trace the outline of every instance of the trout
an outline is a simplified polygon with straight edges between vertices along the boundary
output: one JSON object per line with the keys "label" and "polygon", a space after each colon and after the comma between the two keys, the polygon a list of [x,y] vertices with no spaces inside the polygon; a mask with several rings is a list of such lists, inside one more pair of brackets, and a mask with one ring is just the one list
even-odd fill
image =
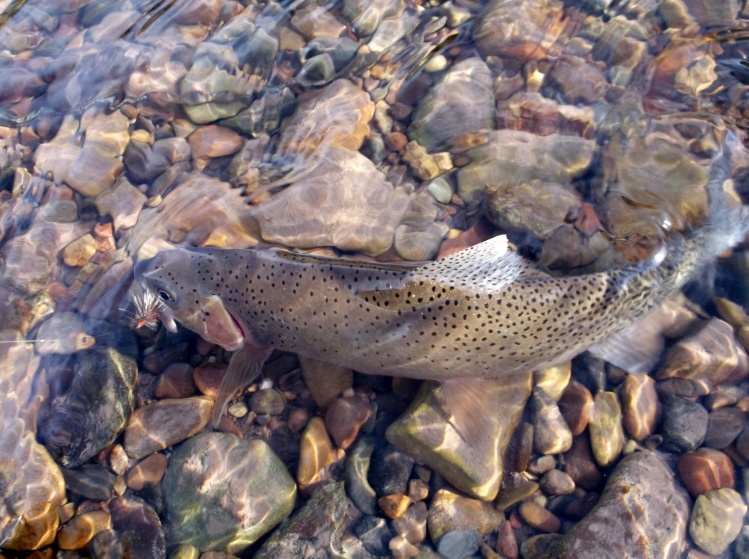
{"label": "trout", "polygon": [[[727,203],[724,182],[731,177],[730,148],[736,137],[711,164],[708,183],[709,215],[703,224],[686,234],[673,233],[650,260],[604,272],[554,278],[511,249],[502,235],[439,260],[420,265],[373,263],[326,258],[268,249],[180,248],[163,252],[135,266],[135,276],[141,288],[158,296],[165,326],[176,331],[175,320],[212,343],[234,352],[214,410],[215,425],[234,391],[255,379],[273,347],[353,369],[362,373],[436,380],[442,382],[448,407],[460,424],[460,416],[474,414],[469,409],[475,379],[493,378],[548,367],[565,361],[602,342],[611,343],[615,335],[676,293],[698,270],[745,237],[748,222],[746,208]],[[464,420],[466,430],[480,418]]]}

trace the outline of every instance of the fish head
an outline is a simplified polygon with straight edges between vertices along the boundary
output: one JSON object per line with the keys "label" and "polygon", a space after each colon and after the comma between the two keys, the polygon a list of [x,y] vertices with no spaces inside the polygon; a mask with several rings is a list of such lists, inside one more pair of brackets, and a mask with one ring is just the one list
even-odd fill
{"label": "fish head", "polygon": [[168,329],[172,330],[175,320],[185,327],[197,333],[207,341],[217,344],[229,351],[235,351],[245,346],[245,329],[226,307],[213,282],[209,280],[217,268],[218,261],[210,250],[179,248],[162,252],[150,259],[138,262],[134,270],[137,283],[144,292],[153,294],[158,302],[158,313]]}

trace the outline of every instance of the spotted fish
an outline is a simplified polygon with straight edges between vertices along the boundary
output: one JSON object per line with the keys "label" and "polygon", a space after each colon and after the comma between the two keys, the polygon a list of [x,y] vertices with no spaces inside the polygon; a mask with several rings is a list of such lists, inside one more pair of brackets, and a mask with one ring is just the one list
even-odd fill
{"label": "spotted fish", "polygon": [[442,381],[447,403],[465,401],[466,386],[477,387],[467,379],[495,378],[558,364],[611,337],[676,293],[697,270],[743,237],[747,229],[746,209],[727,205],[722,184],[730,175],[730,156],[722,155],[712,163],[708,188],[712,214],[707,223],[685,236],[675,234],[650,261],[605,272],[562,278],[552,277],[509,248],[502,235],[440,260],[420,265],[364,263],[270,250],[197,248],[168,250],[136,265],[135,274],[141,288],[156,293],[163,303],[161,314],[169,328],[176,329],[174,320],[208,340],[236,353],[232,360],[214,412],[216,422],[232,392],[254,379],[273,347],[368,373]]}

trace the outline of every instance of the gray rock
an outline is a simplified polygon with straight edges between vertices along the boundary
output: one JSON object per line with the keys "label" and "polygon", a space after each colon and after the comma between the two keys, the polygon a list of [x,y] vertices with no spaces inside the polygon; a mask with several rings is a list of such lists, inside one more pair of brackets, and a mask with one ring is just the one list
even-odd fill
{"label": "gray rock", "polygon": [[656,559],[678,558],[684,547],[690,504],[690,500],[686,492],[676,480],[673,473],[659,454],[653,451],[631,453],[621,461],[611,475],[600,499],[592,511],[571,530],[561,543],[557,556],[561,559],[616,559],[621,557],[646,556]]}
{"label": "gray rock", "polygon": [[[112,443],[126,423],[133,409],[135,397],[134,393],[137,374],[137,366],[135,360],[120,353],[114,348],[103,350],[98,349],[72,355],[63,365],[54,368],[60,376],[51,380],[50,397],[47,404],[39,412],[39,435],[42,442],[59,463],[69,468],[78,467]],[[73,379],[61,377],[71,375]]]}
{"label": "gray rock", "polygon": [[707,410],[700,404],[677,396],[663,395],[661,401],[663,408],[663,417],[660,431],[663,437],[664,448],[681,453],[696,450],[704,440],[707,432],[709,417]]}
{"label": "gray rock", "polygon": [[376,447],[372,457],[371,467],[369,479],[376,493],[381,496],[395,494],[402,495],[406,494],[407,485],[415,460],[391,445]]}
{"label": "gray rock", "polygon": [[108,501],[114,494],[115,475],[102,466],[94,464],[87,464],[75,469],[61,468],[67,490],[93,501]]}
{"label": "gray rock", "polygon": [[491,71],[479,57],[465,59],[452,67],[441,80],[420,103],[413,115],[408,131],[409,138],[415,140],[429,151],[439,151],[452,138],[460,134],[476,132],[494,127],[494,101]]}
{"label": "gray rock", "polygon": [[354,531],[369,552],[378,557],[386,557],[389,553],[388,543],[393,536],[392,532],[383,518],[366,515],[355,526]]}
{"label": "gray rock", "polygon": [[717,409],[709,413],[707,430],[704,442],[704,446],[717,449],[722,449],[732,443],[741,433],[744,427],[745,421],[745,414],[740,409],[727,407]]}
{"label": "gray rock", "polygon": [[377,494],[369,483],[367,478],[370,466],[371,457],[375,447],[374,441],[363,437],[348,454],[345,466],[344,478],[346,491],[349,497],[359,510],[368,515],[377,515]]}
{"label": "gray rock", "polygon": [[225,433],[203,433],[192,438],[178,446],[171,455],[163,481],[166,504],[165,527],[169,546],[188,543],[203,551],[214,550],[237,554],[268,532],[292,511],[296,497],[296,485],[283,464],[264,441],[257,439],[247,440]]}
{"label": "gray rock", "polygon": [[257,559],[268,559],[284,557],[302,557],[306,559],[328,559],[330,551],[340,549],[342,538],[351,521],[349,514],[353,507],[344,490],[343,483],[331,483],[317,489],[310,500],[287,522],[268,539],[253,557]]}
{"label": "gray rock", "polygon": [[445,533],[440,539],[437,548],[438,553],[447,559],[463,559],[471,556],[477,552],[481,544],[481,537],[479,533],[474,530],[462,529],[456,529]]}

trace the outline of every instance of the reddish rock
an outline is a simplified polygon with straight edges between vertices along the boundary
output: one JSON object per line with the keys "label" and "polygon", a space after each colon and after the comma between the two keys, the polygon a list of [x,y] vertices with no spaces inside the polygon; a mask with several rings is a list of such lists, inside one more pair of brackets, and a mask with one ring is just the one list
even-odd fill
{"label": "reddish rock", "polygon": [[591,490],[599,486],[602,480],[602,477],[594,460],[591,449],[588,437],[583,434],[574,438],[572,446],[568,452],[564,453],[564,460],[563,471],[567,473],[577,485],[587,490]]}
{"label": "reddish rock", "polygon": [[533,528],[546,532],[558,532],[561,527],[561,521],[552,512],[531,500],[521,503],[519,509],[519,513],[522,519]]}
{"label": "reddish rock", "polygon": [[593,415],[594,409],[593,397],[589,390],[579,382],[572,380],[565,389],[559,402],[558,405],[564,419],[573,435],[577,436],[583,433]]}
{"label": "reddish rock", "polygon": [[155,389],[155,397],[160,399],[169,398],[179,399],[191,396],[195,393],[196,389],[195,383],[193,379],[193,367],[186,363],[173,363],[167,367],[163,373],[158,379]]}
{"label": "reddish rock", "polygon": [[338,398],[328,407],[325,418],[325,424],[328,432],[337,446],[343,449],[348,448],[356,438],[362,425],[370,418],[370,404],[367,396],[355,395],[348,397]]}
{"label": "reddish rock", "polygon": [[226,364],[211,362],[206,362],[195,368],[193,372],[193,380],[198,390],[203,394],[211,397],[215,399],[217,397],[219,387],[227,368]]}
{"label": "reddish rock", "polygon": [[706,448],[701,448],[695,451],[687,453],[681,456],[676,464],[680,477],[691,495],[695,497],[710,490],[722,488],[735,488],[735,467],[727,455],[717,450]]}

